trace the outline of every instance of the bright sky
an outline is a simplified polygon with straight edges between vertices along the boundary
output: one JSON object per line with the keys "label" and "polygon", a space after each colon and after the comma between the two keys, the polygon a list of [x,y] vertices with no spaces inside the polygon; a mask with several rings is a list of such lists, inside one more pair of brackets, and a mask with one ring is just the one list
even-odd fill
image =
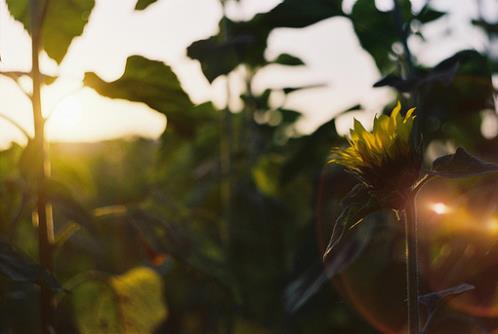
{"label": "bright sky", "polygon": [[[166,124],[165,118],[142,104],[104,98],[87,88],[80,89],[83,72],[93,71],[106,80],[115,80],[123,74],[126,57],[136,54],[163,61],[171,65],[194,102],[200,103],[212,99],[221,106],[225,102],[223,78],[219,78],[211,86],[202,75],[199,64],[186,57],[186,47],[195,40],[206,38],[216,33],[221,11],[218,0],[160,0],[143,12],[133,12],[136,0],[96,0],[96,5],[83,35],[74,40],[66,57],[60,68],[45,55],[42,60],[42,68],[49,73],[59,72],[62,78],[43,92],[45,112],[51,114],[47,131],[50,139],[60,141],[92,141],[130,135],[138,135],[155,138],[160,135]],[[256,76],[255,89],[262,92],[263,88],[305,84],[326,83],[328,87],[291,93],[286,105],[303,112],[306,116],[301,124],[302,131],[310,131],[340,111],[354,104],[362,103],[368,111],[359,118],[371,118],[393,94],[387,89],[375,89],[371,86],[380,76],[370,56],[361,49],[349,21],[344,18],[332,18],[304,29],[277,29],[270,36],[266,57],[272,59],[284,51],[302,57],[308,67],[290,69],[275,65],[267,67]],[[428,41],[424,43],[416,39],[409,40],[415,55],[424,63],[433,64],[463,48],[484,49],[486,42],[484,36],[476,29],[463,23],[478,15],[474,0],[432,0],[436,8],[452,12],[448,17],[428,26],[425,32]],[[4,0],[0,0],[0,53],[2,57],[1,70],[30,70],[30,38],[22,27],[9,16]],[[10,80],[0,77],[0,112],[14,119],[28,129],[32,129],[29,101]],[[228,15],[233,19],[248,19],[258,12],[268,11],[280,0],[242,0],[229,2]],[[23,142],[22,136],[10,125],[0,119],[0,146],[4,146],[13,140]],[[339,119],[339,128],[343,131],[350,126],[352,115]],[[241,83],[237,73],[230,77],[236,92]],[[392,5],[391,0],[375,1],[379,7],[387,9]],[[355,0],[344,0],[344,9],[349,11]],[[484,14],[498,12],[497,8],[488,7]],[[416,0],[413,7],[420,8],[425,0]],[[236,109],[239,104],[235,98],[230,104]]]}

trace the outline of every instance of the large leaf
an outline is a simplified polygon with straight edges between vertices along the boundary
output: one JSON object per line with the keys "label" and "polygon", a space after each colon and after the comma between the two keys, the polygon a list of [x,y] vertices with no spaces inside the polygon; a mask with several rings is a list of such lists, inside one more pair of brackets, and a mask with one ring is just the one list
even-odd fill
{"label": "large leaf", "polygon": [[192,110],[194,106],[189,97],[182,88],[177,77],[170,67],[162,62],[152,60],[139,56],[130,56],[127,61],[125,71],[122,77],[117,80],[110,83],[102,80],[95,73],[86,73],[84,80],[86,85],[93,88],[100,94],[111,98],[124,99],[136,102],[141,102],[146,104],[153,109],[167,116],[168,123],[176,132],[186,135],[191,135],[194,130],[194,114]]}
{"label": "large leaf", "polygon": [[101,334],[105,333],[114,334],[133,334],[152,333],[167,315],[168,311],[163,301],[163,285],[161,277],[153,270],[143,267],[137,267],[119,276],[107,277],[98,277],[100,281],[89,281],[80,286],[73,292],[78,326],[82,333]]}
{"label": "large leaf", "polygon": [[[42,34],[43,46],[48,55],[59,63],[62,61],[74,37],[81,35],[86,24],[89,16],[94,6],[94,0],[53,0],[48,2],[49,6],[46,11]],[[30,17],[29,0],[7,0],[7,4],[10,12],[15,19],[21,22],[28,31],[30,30]]]}
{"label": "large leaf", "polygon": [[432,170],[429,172],[434,175],[451,178],[455,178],[473,176],[494,172],[498,172],[498,164],[493,163],[481,160],[469,154],[462,148],[457,148],[456,152],[453,154],[443,156],[436,159],[433,163]]}
{"label": "large leaf", "polygon": [[0,274],[13,281],[20,282],[41,283],[41,282],[45,284],[55,291],[61,290],[61,286],[53,276],[46,270],[32,261],[26,256],[21,253],[8,243],[0,240]]}
{"label": "large leaf", "polygon": [[219,76],[229,73],[239,64],[244,63],[254,66],[259,66],[267,64],[264,56],[268,35],[273,29],[282,27],[301,28],[315,23],[333,16],[343,15],[341,7],[341,1],[335,0],[312,0],[308,1],[294,0],[285,0],[268,12],[255,15],[253,19],[249,21],[236,22],[225,18],[220,21],[218,34],[207,39],[194,42],[188,49],[188,57],[199,60],[203,71],[207,79],[211,82]]}
{"label": "large leaf", "polygon": [[138,0],[136,6],[135,5],[135,10],[143,10],[145,9],[154,3],[158,1],[156,0]]}

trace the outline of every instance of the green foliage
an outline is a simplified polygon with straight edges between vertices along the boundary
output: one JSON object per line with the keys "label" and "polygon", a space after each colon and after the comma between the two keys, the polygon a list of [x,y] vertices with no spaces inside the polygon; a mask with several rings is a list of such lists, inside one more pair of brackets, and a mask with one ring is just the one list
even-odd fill
{"label": "green foliage", "polygon": [[329,0],[316,0],[304,2],[299,0],[285,0],[267,13],[257,14],[249,21],[233,21],[224,17],[219,24],[219,33],[207,39],[194,42],[188,47],[187,52],[189,57],[200,61],[203,72],[210,83],[219,76],[227,74],[240,64],[247,64],[253,67],[263,66],[267,64],[264,55],[268,36],[273,29],[285,27],[292,28],[302,28],[331,17],[344,15],[341,6],[341,1]]}
{"label": "green foliage", "polygon": [[0,274],[15,282],[24,282],[40,284],[46,284],[55,291],[61,290],[61,287],[57,280],[44,268],[36,264],[26,256],[21,253],[5,241],[0,241]]}
{"label": "green foliage", "polygon": [[74,291],[74,296],[78,326],[83,334],[89,333],[102,334],[106,333],[121,334],[140,334],[151,333],[167,316],[168,312],[163,300],[163,283],[160,276],[151,269],[143,267],[137,267],[121,275],[107,278],[102,277],[98,280],[93,280],[84,283]]}
{"label": "green foliage", "polygon": [[158,1],[156,0],[138,0],[135,7],[135,10],[143,10],[145,9],[156,2]]}
{"label": "green foliage", "polygon": [[[42,33],[44,48],[48,55],[58,63],[62,61],[73,39],[82,34],[84,28],[87,22],[94,5],[94,0],[56,0],[48,2]],[[7,5],[12,16],[23,24],[26,30],[30,31],[31,23],[31,19],[29,7],[29,0],[8,0]]]}

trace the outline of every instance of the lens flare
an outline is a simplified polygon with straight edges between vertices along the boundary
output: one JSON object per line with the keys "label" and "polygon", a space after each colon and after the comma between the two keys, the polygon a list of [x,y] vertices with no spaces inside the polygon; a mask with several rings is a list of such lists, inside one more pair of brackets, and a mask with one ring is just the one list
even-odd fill
{"label": "lens flare", "polygon": [[431,203],[429,206],[431,211],[438,215],[443,215],[448,213],[451,211],[449,206],[442,202],[434,202],[436,203]]}

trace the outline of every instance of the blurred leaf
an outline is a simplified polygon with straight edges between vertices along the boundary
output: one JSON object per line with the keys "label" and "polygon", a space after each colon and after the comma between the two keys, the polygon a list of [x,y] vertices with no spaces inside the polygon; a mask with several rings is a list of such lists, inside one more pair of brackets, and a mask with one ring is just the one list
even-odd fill
{"label": "blurred leaf", "polygon": [[367,188],[362,184],[356,184],[342,201],[341,205],[342,209],[334,224],[331,236],[327,247],[324,253],[323,258],[325,263],[334,258],[336,251],[341,240],[345,234],[350,233],[350,230],[365,218],[369,214],[380,209],[380,206],[370,194]]}
{"label": "blurred leaf", "polygon": [[285,53],[283,53],[278,56],[273,62],[273,63],[282,65],[291,66],[296,66],[305,65],[305,63],[299,58],[295,56]]}
{"label": "blurred leaf", "polygon": [[167,317],[168,311],[163,301],[163,284],[162,279],[154,270],[144,267],[139,267],[133,269],[122,275],[111,278],[111,284],[117,295],[120,311],[124,318],[122,323],[123,333],[132,334],[152,333],[155,328]]}
{"label": "blurred leaf", "polygon": [[21,282],[26,282],[39,284],[41,282],[48,285],[53,291],[60,291],[61,287],[55,277],[46,270],[33,262],[27,257],[12,247],[11,245],[4,241],[0,241],[0,273],[12,281]]}
{"label": "blurred leaf", "polygon": [[88,229],[92,229],[92,224],[93,218],[91,214],[74,196],[70,189],[60,182],[53,179],[47,179],[45,183],[45,191],[50,202],[54,204],[57,209],[61,209],[65,216],[69,219]]}
{"label": "blurred leaf", "polygon": [[449,85],[453,79],[457,72],[460,64],[458,58],[450,58],[439,64],[433,69],[429,71],[419,71],[419,73],[411,77],[412,78],[403,79],[399,76],[394,74],[389,74],[374,84],[373,87],[380,87],[389,86],[394,88],[401,92],[412,92],[424,85],[427,85],[435,83],[440,83],[444,85]]}
{"label": "blurred leaf", "polygon": [[281,27],[300,28],[310,25],[333,16],[343,15],[341,1],[331,0],[312,0],[304,2],[300,0],[285,0],[268,12],[257,14],[249,21],[233,21],[224,17],[219,24],[219,33],[207,39],[194,42],[188,47],[187,52],[189,57],[200,61],[203,72],[210,83],[217,77],[228,73],[240,64],[244,63],[254,67],[261,66],[267,63],[264,56],[268,36],[273,29]]}
{"label": "blurred leaf", "polygon": [[343,140],[337,133],[335,122],[335,117],[333,119],[323,124],[311,134],[294,139],[294,142],[297,148],[291,155],[288,160],[284,165],[281,174],[280,182],[285,183],[290,181],[300,174],[304,173],[308,175],[312,175],[315,173],[320,173],[327,158],[331,146],[338,143]]}
{"label": "blurred leaf", "polygon": [[277,195],[279,188],[279,184],[278,184],[280,168],[282,160],[280,156],[276,155],[266,155],[261,157],[252,170],[252,175],[255,183],[260,191],[267,195],[272,196]]}
{"label": "blurred leaf", "polygon": [[151,108],[165,115],[168,121],[168,127],[172,127],[177,133],[187,136],[193,135],[195,124],[195,118],[197,114],[192,112],[194,106],[189,97],[182,88],[177,77],[169,66],[159,61],[150,60],[140,56],[132,56],[128,58],[125,71],[122,77],[115,81],[109,83],[102,80],[94,73],[86,73],[84,80],[85,84],[94,89],[99,93],[107,97],[145,103]]}
{"label": "blurred leaf", "polygon": [[156,0],[138,0],[135,7],[135,10],[143,10],[147,8],[149,6],[158,1]]}
{"label": "blurred leaf", "polygon": [[448,13],[438,11],[436,10],[431,8],[429,4],[426,4],[422,9],[414,18],[422,23],[426,23],[437,20],[438,19],[447,14]]}
{"label": "blurred leaf", "polygon": [[450,178],[455,178],[473,176],[494,172],[498,172],[498,164],[496,164],[481,160],[467,153],[464,149],[459,147],[455,153],[437,158],[434,162],[430,174]]}
{"label": "blurred leaf", "polygon": [[[400,30],[396,22],[394,10],[383,12],[378,10],[375,5],[375,1],[367,0],[358,0],[353,7],[350,17],[352,21],[354,29],[357,35],[361,45],[373,58],[378,68],[383,72],[389,69],[393,64],[389,57],[393,43],[400,40]],[[404,22],[408,22],[411,18],[411,6],[409,1],[402,1],[402,10],[404,18]]]}
{"label": "blurred leaf", "polygon": [[498,34],[498,23],[489,23],[483,20],[478,20],[474,19],[473,21],[472,19],[472,24],[481,28],[487,32],[489,34]]}
{"label": "blurred leaf", "polygon": [[168,311],[163,301],[163,285],[161,277],[154,270],[144,267],[137,267],[121,275],[108,277],[100,277],[96,280],[83,283],[73,293],[78,327],[83,334],[101,334],[105,333],[114,334],[139,334],[152,333],[167,316]]}
{"label": "blurred leaf", "polygon": [[494,91],[490,64],[487,58],[474,50],[462,50],[442,61],[432,70],[436,75],[433,80],[426,80],[417,87],[418,102],[417,107],[417,116],[424,139],[428,141],[435,139],[450,139],[457,145],[471,147],[482,137],[481,128],[481,111],[489,108],[494,109]]}
{"label": "blurred leaf", "polygon": [[[48,55],[58,63],[62,61],[73,39],[77,36],[81,35],[94,6],[94,0],[55,0],[53,1],[48,1],[48,5],[42,33],[43,46]],[[29,0],[7,0],[8,8],[12,16],[23,24],[26,30],[30,31],[30,17]]]}
{"label": "blurred leaf", "polygon": [[296,91],[310,89],[320,88],[327,87],[327,84],[323,83],[319,83],[317,84],[312,84],[303,86],[295,87],[288,87],[282,88],[282,89],[285,94],[289,94]]}

